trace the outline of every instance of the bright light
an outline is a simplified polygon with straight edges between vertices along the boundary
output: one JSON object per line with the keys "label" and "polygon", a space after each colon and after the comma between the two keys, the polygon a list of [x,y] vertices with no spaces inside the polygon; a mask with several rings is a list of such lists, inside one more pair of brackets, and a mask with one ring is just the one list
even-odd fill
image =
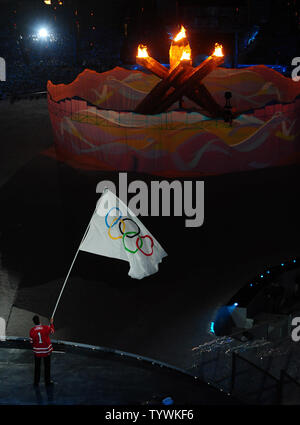
{"label": "bright light", "polygon": [[45,28],[41,28],[38,33],[38,36],[41,38],[47,38],[49,35],[48,30]]}
{"label": "bright light", "polygon": [[223,46],[217,43],[215,43],[215,50],[213,54],[212,54],[213,56],[222,57],[224,56],[223,51]]}
{"label": "bright light", "polygon": [[145,58],[149,57],[147,50],[147,47],[141,44],[138,47],[138,52],[137,57],[140,58]]}
{"label": "bright light", "polygon": [[179,33],[175,36],[174,41],[177,42],[185,38],[186,38],[186,30],[183,25],[182,27],[181,25],[181,29]]}
{"label": "bright light", "polygon": [[183,52],[180,60],[182,61],[187,60],[187,61],[191,61],[191,53],[190,49],[185,49]]}

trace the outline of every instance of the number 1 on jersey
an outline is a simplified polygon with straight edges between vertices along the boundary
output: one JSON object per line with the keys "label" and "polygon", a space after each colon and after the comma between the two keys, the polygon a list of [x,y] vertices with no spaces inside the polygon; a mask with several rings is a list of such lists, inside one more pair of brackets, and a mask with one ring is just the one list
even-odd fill
{"label": "number 1 on jersey", "polygon": [[42,333],[38,332],[39,339],[39,343],[42,344],[42,341],[41,334]]}

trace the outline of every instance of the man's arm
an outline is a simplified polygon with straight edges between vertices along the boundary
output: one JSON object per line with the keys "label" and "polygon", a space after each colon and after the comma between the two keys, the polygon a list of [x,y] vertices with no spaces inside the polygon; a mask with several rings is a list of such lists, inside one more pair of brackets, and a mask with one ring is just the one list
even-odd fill
{"label": "man's arm", "polygon": [[54,329],[54,324],[53,326],[54,321],[54,318],[50,318],[50,333],[53,334],[55,330]]}

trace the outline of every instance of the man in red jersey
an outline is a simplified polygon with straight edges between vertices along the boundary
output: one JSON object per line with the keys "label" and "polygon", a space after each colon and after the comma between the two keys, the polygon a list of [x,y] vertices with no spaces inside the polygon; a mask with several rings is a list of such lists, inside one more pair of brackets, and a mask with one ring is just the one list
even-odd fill
{"label": "man in red jersey", "polygon": [[39,316],[37,314],[32,318],[35,325],[30,331],[30,341],[32,345],[34,354],[35,362],[34,385],[37,386],[40,380],[41,362],[42,357],[44,360],[44,372],[45,384],[48,385],[54,384],[53,383],[50,378],[51,354],[53,350],[50,338],[50,334],[54,334],[53,318],[50,319],[50,326],[41,325]]}

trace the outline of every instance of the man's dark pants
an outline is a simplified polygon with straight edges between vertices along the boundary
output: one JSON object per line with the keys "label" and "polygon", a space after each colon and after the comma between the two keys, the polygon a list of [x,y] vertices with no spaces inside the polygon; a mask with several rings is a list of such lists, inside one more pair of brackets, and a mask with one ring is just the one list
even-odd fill
{"label": "man's dark pants", "polygon": [[37,385],[38,384],[40,380],[41,364],[41,360],[43,357],[44,361],[44,374],[45,384],[49,384],[51,382],[50,375],[51,359],[51,355],[47,355],[49,356],[41,357],[34,356],[35,360],[35,367],[34,380],[34,384]]}

